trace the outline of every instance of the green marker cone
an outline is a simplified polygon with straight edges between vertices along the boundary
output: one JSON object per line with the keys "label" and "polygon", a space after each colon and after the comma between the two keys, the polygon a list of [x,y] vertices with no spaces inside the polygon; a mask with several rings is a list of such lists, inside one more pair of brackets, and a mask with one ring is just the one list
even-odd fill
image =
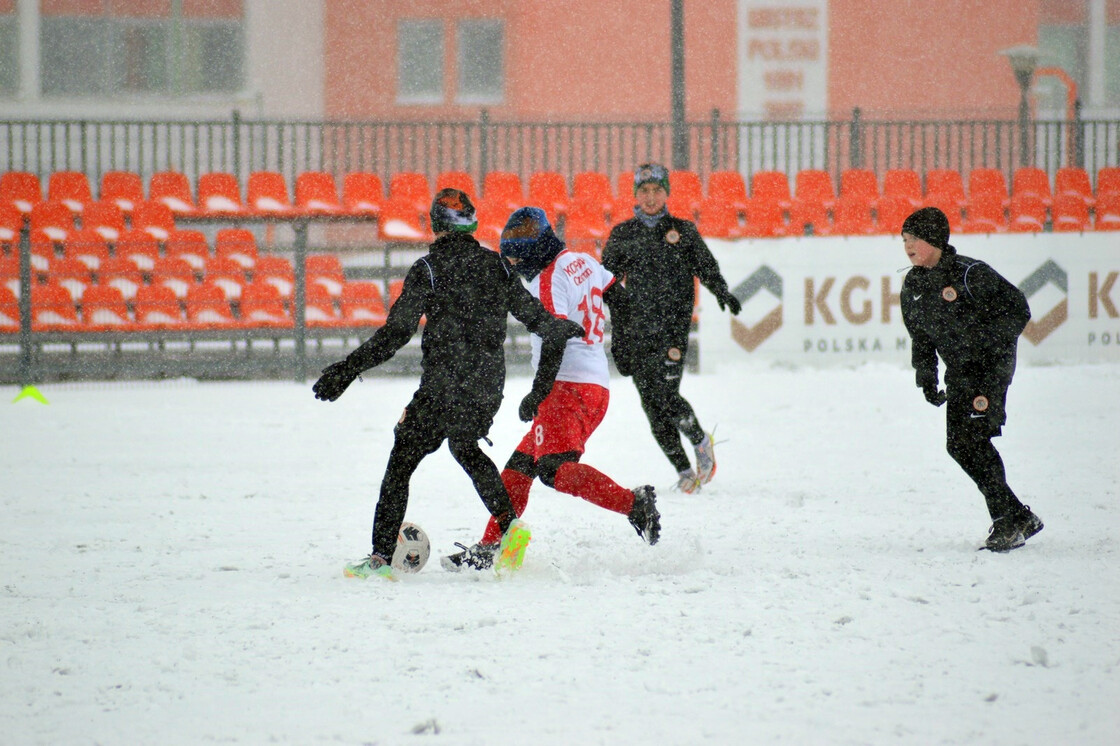
{"label": "green marker cone", "polygon": [[31,385],[25,385],[20,392],[15,398],[12,403],[15,403],[25,398],[31,398],[45,405],[49,405],[49,402],[35,386]]}

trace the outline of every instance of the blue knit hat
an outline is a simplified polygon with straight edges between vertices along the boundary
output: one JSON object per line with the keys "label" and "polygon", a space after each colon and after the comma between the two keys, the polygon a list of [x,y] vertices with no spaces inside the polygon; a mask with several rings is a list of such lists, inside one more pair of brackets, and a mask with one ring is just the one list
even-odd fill
{"label": "blue knit hat", "polygon": [[639,188],[646,183],[657,183],[665,190],[666,194],[670,194],[670,183],[668,170],[662,165],[655,163],[647,163],[638,167],[634,174],[634,193],[636,194]]}
{"label": "blue knit hat", "polygon": [[436,194],[430,210],[430,226],[433,233],[454,232],[452,231],[472,233],[478,227],[476,211],[467,194],[458,189],[446,188],[441,190]]}
{"label": "blue knit hat", "polygon": [[511,214],[501,235],[500,244],[500,252],[503,257],[520,260],[513,268],[520,274],[531,280],[545,268],[565,247],[553,231],[544,211],[537,207],[522,207]]}

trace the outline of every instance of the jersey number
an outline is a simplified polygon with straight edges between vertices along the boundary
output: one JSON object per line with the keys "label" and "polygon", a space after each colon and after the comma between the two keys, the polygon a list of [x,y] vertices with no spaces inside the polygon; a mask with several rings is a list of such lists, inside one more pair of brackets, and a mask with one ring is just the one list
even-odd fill
{"label": "jersey number", "polygon": [[583,312],[582,324],[585,332],[584,339],[586,344],[602,343],[604,336],[604,328],[605,316],[603,310],[602,289],[593,286],[589,294],[583,297],[577,308]]}

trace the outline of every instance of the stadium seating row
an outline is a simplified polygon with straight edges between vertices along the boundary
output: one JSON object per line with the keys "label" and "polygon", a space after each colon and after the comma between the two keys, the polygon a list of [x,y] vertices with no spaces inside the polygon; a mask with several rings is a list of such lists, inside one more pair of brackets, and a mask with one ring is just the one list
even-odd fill
{"label": "stadium seating row", "polygon": [[[334,215],[378,219],[381,238],[396,241],[431,241],[425,217],[435,189],[457,187],[469,193],[478,206],[480,240],[493,247],[509,212],[525,203],[543,207],[571,243],[602,245],[611,225],[632,216],[632,172],[620,172],[613,187],[606,173],[580,172],[569,182],[558,172],[534,172],[525,190],[518,175],[506,172],[488,172],[479,191],[469,173],[453,171],[438,174],[433,189],[425,175],[413,171],[392,174],[386,192],[379,176],[369,172],[344,174],[341,194],[332,173],[308,172],[297,174],[293,202],[283,175],[261,170],[248,176],[244,200],[237,177],[224,172],[200,175],[196,193],[183,173],[163,172],[152,175],[146,196],[139,174],[109,171],[102,178],[96,201],[84,173],[59,171],[49,176],[45,201],[37,175],[13,171],[0,175],[0,243],[10,242],[24,215],[30,218],[32,230],[45,230],[57,241],[74,228],[76,216],[82,228],[96,229],[111,241],[126,223],[165,240],[177,216],[220,217],[285,217]],[[783,171],[760,171],[751,175],[749,193],[742,175],[731,170],[711,173],[705,190],[696,172],[671,171],[670,213],[696,220],[703,235],[724,238],[799,235],[849,235],[896,232],[897,213],[929,204],[943,208],[956,228],[967,231],[1115,229],[1119,223],[1120,167],[1100,169],[1095,190],[1085,169],[1059,168],[1052,183],[1044,170],[1028,166],[1014,171],[1009,189],[1003,170],[973,168],[966,182],[957,170],[935,168],[922,177],[911,169],[888,169],[881,183],[871,170],[848,169],[840,173],[837,190],[831,174],[822,170],[799,170],[792,183]]]}

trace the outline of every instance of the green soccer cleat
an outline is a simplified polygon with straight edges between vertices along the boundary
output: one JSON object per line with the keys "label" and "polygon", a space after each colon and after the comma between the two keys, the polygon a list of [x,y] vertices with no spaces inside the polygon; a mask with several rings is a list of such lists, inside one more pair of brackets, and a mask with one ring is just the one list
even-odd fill
{"label": "green soccer cleat", "polygon": [[512,522],[503,537],[499,546],[498,556],[495,565],[495,572],[500,575],[515,572],[522,566],[526,549],[531,539],[531,531],[523,521],[517,519]]}
{"label": "green soccer cleat", "polygon": [[394,581],[398,580],[391,566],[384,558],[372,553],[359,562],[349,564],[344,567],[344,576],[349,578],[366,579],[376,576],[387,580]]}

